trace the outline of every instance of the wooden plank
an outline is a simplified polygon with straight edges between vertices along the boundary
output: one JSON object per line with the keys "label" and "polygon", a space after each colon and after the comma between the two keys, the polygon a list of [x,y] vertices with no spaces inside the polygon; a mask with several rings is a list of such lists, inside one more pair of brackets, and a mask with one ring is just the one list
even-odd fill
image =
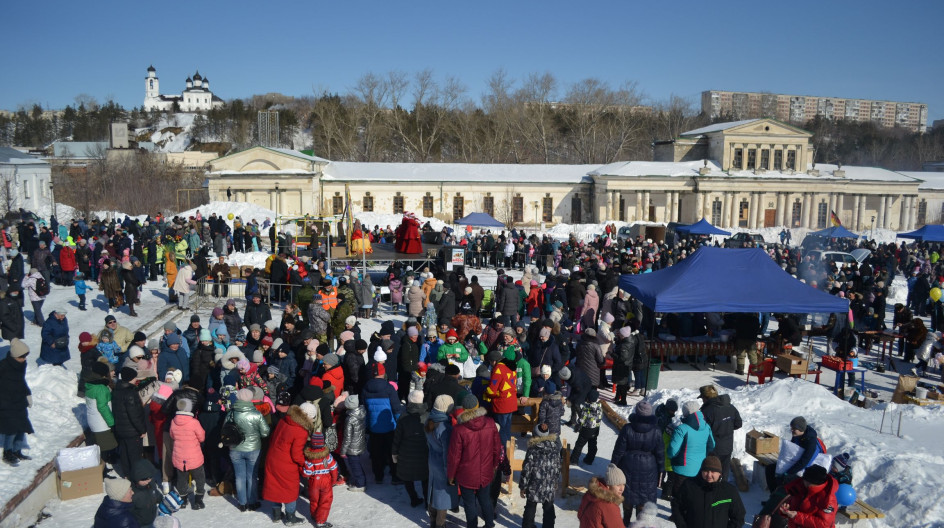
{"label": "wooden plank", "polygon": [[561,438],[563,446],[562,469],[561,474],[562,497],[565,496],[570,485],[569,472],[571,456],[571,452],[566,440],[562,439]]}
{"label": "wooden plank", "polygon": [[840,509],[839,513],[852,520],[875,519],[885,518],[885,514],[876,508],[858,499],[855,504],[844,509]]}
{"label": "wooden plank", "polygon": [[731,467],[733,474],[734,474],[738,489],[742,492],[747,492],[749,489],[749,482],[747,481],[743,466],[738,458],[731,458]]}

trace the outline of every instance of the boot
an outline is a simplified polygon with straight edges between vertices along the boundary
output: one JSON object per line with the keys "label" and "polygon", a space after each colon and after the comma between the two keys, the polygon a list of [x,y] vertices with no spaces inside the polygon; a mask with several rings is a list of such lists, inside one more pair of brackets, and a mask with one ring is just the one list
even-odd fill
{"label": "boot", "polygon": [[204,509],[205,505],[203,500],[204,494],[197,494],[192,502],[192,509],[197,510]]}
{"label": "boot", "polygon": [[32,460],[32,457],[25,455],[20,449],[20,451],[16,451],[12,454],[18,459],[24,461]]}
{"label": "boot", "polygon": [[305,522],[305,519],[301,517],[298,517],[296,513],[292,513],[291,515],[286,515],[283,521],[285,525],[290,526],[302,524]]}
{"label": "boot", "polygon": [[12,467],[16,467],[19,465],[19,461],[12,451],[5,450],[3,454],[3,462]]}
{"label": "boot", "polygon": [[272,511],[272,522],[274,523],[278,523],[281,521],[282,517],[282,510],[280,505],[275,507],[274,507]]}

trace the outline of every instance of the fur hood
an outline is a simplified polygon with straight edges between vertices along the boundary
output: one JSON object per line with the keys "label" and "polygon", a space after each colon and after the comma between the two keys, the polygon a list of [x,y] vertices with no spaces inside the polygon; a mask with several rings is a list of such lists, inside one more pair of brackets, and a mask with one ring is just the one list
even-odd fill
{"label": "fur hood", "polygon": [[329,453],[327,447],[315,450],[307,446],[304,450],[304,455],[306,460],[315,461],[321,460],[327,457]]}
{"label": "fur hood", "polygon": [[553,433],[545,436],[533,436],[528,442],[528,448],[529,448],[543,442],[557,442],[558,438],[558,435]]}
{"label": "fur hood", "polygon": [[550,403],[557,403],[557,401],[562,401],[563,397],[561,393],[560,392],[556,392],[553,394],[546,394],[541,398],[544,400],[548,400],[552,402]]}
{"label": "fur hood", "polygon": [[621,504],[624,500],[622,495],[618,495],[614,492],[596,477],[592,477],[589,482],[587,493],[596,498],[603,501],[615,504]]}
{"label": "fur hood", "polygon": [[461,413],[457,419],[457,423],[460,424],[466,423],[476,418],[487,415],[486,409],[479,407],[478,408],[466,410]]}
{"label": "fur hood", "polygon": [[313,422],[305,413],[301,411],[300,407],[296,405],[292,405],[287,412],[287,417],[310,433],[314,430]]}

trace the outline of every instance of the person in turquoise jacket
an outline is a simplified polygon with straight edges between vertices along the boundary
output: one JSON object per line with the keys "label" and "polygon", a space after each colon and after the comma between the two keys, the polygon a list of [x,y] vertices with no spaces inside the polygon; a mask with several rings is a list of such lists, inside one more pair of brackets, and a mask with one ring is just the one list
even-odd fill
{"label": "person in turquoise jacket", "polygon": [[682,407],[683,415],[682,422],[675,430],[672,435],[667,454],[671,459],[674,474],[673,495],[677,493],[684,481],[688,478],[698,475],[702,462],[715,447],[715,443],[711,429],[699,409],[701,404],[696,400],[685,403]]}

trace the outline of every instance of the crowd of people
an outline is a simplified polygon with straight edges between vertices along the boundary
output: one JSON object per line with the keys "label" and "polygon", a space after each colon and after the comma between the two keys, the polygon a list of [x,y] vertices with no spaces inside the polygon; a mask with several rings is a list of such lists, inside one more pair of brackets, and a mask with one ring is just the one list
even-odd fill
{"label": "crowd of people", "polygon": [[[85,396],[89,438],[129,486],[112,483],[103,510],[123,510],[141,526],[152,526],[160,507],[203,509],[205,493],[233,491],[240,511],[258,510],[266,500],[272,520],[297,525],[296,500],[304,487],[315,526],[327,527],[335,485],[357,492],[389,482],[405,488],[412,507],[426,506],[432,526],[444,526],[448,512],[463,507],[468,526],[494,526],[500,486],[512,473],[503,447],[512,436],[512,417],[528,398],[540,398],[538,426],[531,433],[519,487],[526,502],[522,525],[532,527],[540,504],[544,526],[554,526],[554,491],[559,483],[562,427],[571,427],[577,435],[570,463],[590,465],[595,459],[602,416],[599,392],[614,385],[617,406],[646,387],[647,342],[658,332],[686,337],[733,329],[738,350],[737,372],[760,360],[754,344],[766,331],[765,315],[667,314],[659,317],[618,286],[620,274],[649,272],[670,266],[694,252],[705,240],[685,239],[671,246],[649,240],[617,240],[614,229],[586,243],[520,232],[443,234],[469,246],[467,268],[497,266],[497,287],[486,291],[475,277],[434,264],[418,270],[394,261],[380,281],[391,290],[386,318],[380,310],[380,296],[369,275],[350,268],[333,271],[317,258],[291,256],[284,234],[270,230],[272,257],[247,277],[245,300],[228,299],[228,251],[258,248],[258,226],[232,230],[220,216],[164,219],[106,224],[76,220],[70,227],[22,221],[8,247],[7,287],[0,289],[0,334],[14,345],[0,367],[0,379],[20,380],[25,370],[23,290],[33,303],[33,323],[43,327],[39,364],[64,365],[70,358],[67,310],[56,308],[44,319],[41,305],[51,283],[75,288],[79,310],[86,309],[87,279],[109,299],[103,327],[79,335],[80,394]],[[701,388],[702,400],[653,406],[639,401],[618,437],[607,473],[592,479],[578,513],[582,526],[622,526],[652,518],[657,493],[672,500],[672,517],[678,526],[720,526],[743,521],[744,509],[736,490],[727,483],[734,432],[742,423],[727,397],[711,386]],[[943,273],[934,247],[870,244],[871,255],[858,266],[823,265],[791,247],[770,245],[770,257],[812,286],[850,299],[855,328],[881,328],[888,287],[897,272],[915,276],[908,305],[897,306],[894,324],[910,331],[921,323],[910,311],[940,311],[940,302],[924,296],[923,281],[939,283]],[[169,301],[186,310],[201,277],[208,277],[220,302],[206,322],[195,313],[183,330],[170,320],[154,339],[119,325],[112,312],[126,305],[133,316],[139,288],[150,280],[167,280]],[[29,387],[13,381],[2,384],[0,419],[5,463],[15,465],[24,458]],[[835,339],[837,352],[854,353],[857,342],[846,319],[833,317],[818,329]],[[797,339],[801,321],[781,314],[777,333],[788,341]],[[907,336],[903,350],[927,359],[922,338]],[[360,317],[384,319],[377,333],[362,333]],[[776,510],[794,525],[805,502]],[[522,278],[515,280],[504,269],[521,268]],[[807,489],[823,485],[815,475]]]}

